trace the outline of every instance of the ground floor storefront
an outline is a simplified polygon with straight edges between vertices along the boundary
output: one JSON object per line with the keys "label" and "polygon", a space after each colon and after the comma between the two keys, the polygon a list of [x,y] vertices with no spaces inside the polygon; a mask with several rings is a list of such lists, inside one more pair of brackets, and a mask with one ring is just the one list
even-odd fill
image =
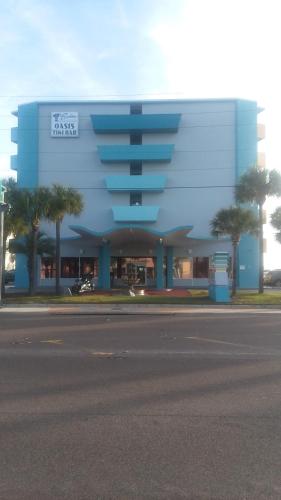
{"label": "ground floor storefront", "polygon": [[[71,226],[78,236],[61,240],[61,264],[60,281],[62,287],[70,287],[77,278],[92,274],[96,288],[107,290],[114,288],[125,288],[133,285],[148,288],[163,289],[186,288],[207,288],[209,283],[210,260],[215,252],[227,252],[229,256],[229,275],[231,279],[231,261],[232,249],[230,239],[195,238],[190,236],[191,228],[187,226],[183,228],[178,228],[161,233],[137,227],[125,227],[101,233],[96,233],[80,226]],[[37,278],[36,286],[53,288],[55,284],[55,257],[44,256],[38,259]],[[249,264],[245,265],[241,261],[239,267],[239,279],[244,279],[241,288],[255,288],[256,270],[257,266],[254,259],[250,259],[251,253],[244,251],[244,255],[248,257]],[[22,288],[28,286],[28,278],[26,260],[23,255],[17,255],[16,276],[16,287]]]}
{"label": "ground floor storefront", "polygon": [[[209,269],[209,257],[173,257],[171,248],[166,255],[154,256],[112,256],[105,258],[104,251],[101,258],[95,257],[63,257],[61,260],[61,278],[66,285],[68,280],[73,280],[90,274],[96,282],[96,285],[101,288],[119,288],[131,286],[141,286],[149,288],[172,288],[175,286],[182,286],[189,285],[198,283],[207,285]],[[41,286],[49,286],[54,279],[56,271],[54,258],[42,257],[40,267],[40,282]]]}

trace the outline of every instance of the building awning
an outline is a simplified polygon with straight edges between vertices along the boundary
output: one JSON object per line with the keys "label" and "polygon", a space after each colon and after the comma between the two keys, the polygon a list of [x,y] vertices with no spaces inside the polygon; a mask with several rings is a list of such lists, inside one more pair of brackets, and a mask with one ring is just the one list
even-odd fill
{"label": "building awning", "polygon": [[81,225],[71,225],[70,228],[83,239],[91,240],[96,247],[106,243],[112,244],[112,246],[139,242],[143,243],[156,244],[160,242],[165,246],[182,246],[186,244],[188,235],[193,228],[194,227],[190,225],[173,228],[165,231],[158,231],[133,225],[124,226],[121,228],[113,228],[100,232],[94,230]]}

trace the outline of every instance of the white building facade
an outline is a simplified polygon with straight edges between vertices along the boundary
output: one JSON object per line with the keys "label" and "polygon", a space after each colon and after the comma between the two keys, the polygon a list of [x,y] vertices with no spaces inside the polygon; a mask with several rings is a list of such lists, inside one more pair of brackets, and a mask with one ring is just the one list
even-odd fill
{"label": "white building facade", "polygon": [[[258,108],[256,102],[243,100],[223,99],[219,100],[163,100],[136,102],[122,101],[38,102],[21,105],[16,113],[19,125],[12,130],[12,140],[18,144],[18,154],[12,157],[12,168],[17,170],[19,187],[51,186],[55,183],[77,189],[83,196],[85,207],[79,218],[65,217],[62,227],[61,264],[61,284],[68,286],[80,275],[92,272],[99,288],[121,287],[133,283],[143,286],[160,288],[207,286],[209,258],[215,251],[228,251],[231,255],[231,242],[227,239],[213,239],[210,233],[210,222],[219,209],[228,207],[234,203],[234,189],[241,174],[258,162],[257,141],[264,136],[257,124]],[[254,237],[244,236],[240,244],[238,260],[238,287],[255,289],[258,285],[258,242]],[[38,259],[38,286],[54,286],[54,258]],[[24,256],[17,255],[16,286],[27,286],[27,270]],[[41,229],[54,238],[54,225],[44,221]]]}

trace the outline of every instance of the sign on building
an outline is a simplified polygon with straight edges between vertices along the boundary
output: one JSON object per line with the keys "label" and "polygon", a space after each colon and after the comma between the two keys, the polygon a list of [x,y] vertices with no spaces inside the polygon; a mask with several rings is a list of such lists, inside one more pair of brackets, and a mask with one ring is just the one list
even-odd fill
{"label": "sign on building", "polygon": [[78,123],[78,112],[60,112],[56,111],[51,113],[51,137],[60,137],[67,138],[78,137],[79,132]]}

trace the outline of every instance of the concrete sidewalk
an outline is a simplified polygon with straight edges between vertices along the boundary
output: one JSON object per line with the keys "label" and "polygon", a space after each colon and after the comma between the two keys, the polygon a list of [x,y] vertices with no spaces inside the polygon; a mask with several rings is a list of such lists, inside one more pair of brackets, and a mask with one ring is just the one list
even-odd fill
{"label": "concrete sidewalk", "polygon": [[20,313],[41,313],[71,315],[81,314],[88,315],[170,315],[183,314],[187,315],[194,314],[281,314],[281,308],[274,306],[264,306],[210,305],[189,305],[145,304],[82,304],[84,305],[76,304],[67,305],[51,304],[14,304],[12,305],[3,305],[0,309],[0,314],[3,313],[15,314]]}

